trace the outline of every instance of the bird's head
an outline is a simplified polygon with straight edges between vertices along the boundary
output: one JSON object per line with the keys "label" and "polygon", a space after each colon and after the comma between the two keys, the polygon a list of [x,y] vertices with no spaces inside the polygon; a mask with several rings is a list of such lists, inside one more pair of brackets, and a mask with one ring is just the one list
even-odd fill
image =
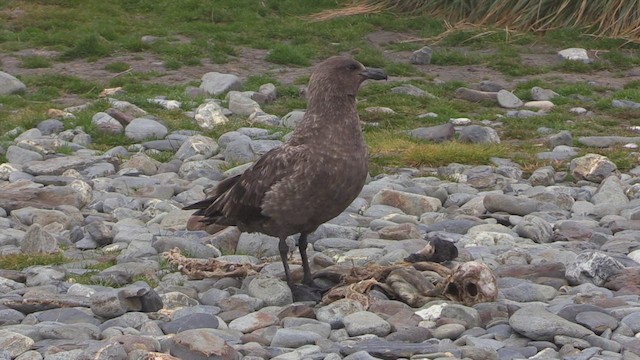
{"label": "bird's head", "polygon": [[361,83],[367,79],[378,80],[387,79],[387,75],[382,69],[372,68],[367,68],[359,62],[351,58],[343,56],[334,56],[324,61],[317,66],[310,78],[308,90],[310,98],[320,92],[332,96],[339,96],[346,95],[355,97]]}

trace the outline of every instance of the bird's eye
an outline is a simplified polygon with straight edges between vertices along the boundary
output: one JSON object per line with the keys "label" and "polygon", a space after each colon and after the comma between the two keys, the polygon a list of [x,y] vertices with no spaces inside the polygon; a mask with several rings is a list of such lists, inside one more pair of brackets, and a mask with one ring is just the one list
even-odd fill
{"label": "bird's eye", "polygon": [[354,70],[358,69],[358,65],[354,63],[351,63],[347,65],[347,67],[348,69],[353,71]]}

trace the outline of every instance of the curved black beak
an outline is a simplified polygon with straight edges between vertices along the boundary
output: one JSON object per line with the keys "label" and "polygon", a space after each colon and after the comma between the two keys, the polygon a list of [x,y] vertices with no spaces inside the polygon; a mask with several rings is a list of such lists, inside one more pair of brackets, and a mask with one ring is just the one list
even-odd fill
{"label": "curved black beak", "polygon": [[367,68],[359,74],[365,78],[363,79],[381,80],[385,80],[387,79],[387,75],[384,71],[384,70],[376,68]]}

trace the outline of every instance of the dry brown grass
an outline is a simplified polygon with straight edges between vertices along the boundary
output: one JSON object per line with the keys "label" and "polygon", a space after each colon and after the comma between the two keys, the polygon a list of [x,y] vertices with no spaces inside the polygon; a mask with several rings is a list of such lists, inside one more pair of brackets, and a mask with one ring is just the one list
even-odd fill
{"label": "dry brown grass", "polygon": [[309,17],[317,22],[340,16],[346,16],[387,10],[401,13],[424,14],[444,19],[452,23],[468,23],[485,26],[493,26],[512,30],[542,32],[570,27],[583,29],[595,36],[622,38],[634,41],[640,40],[640,2],[625,0],[496,0],[485,1],[460,0],[357,0],[351,5],[342,9],[325,11]]}

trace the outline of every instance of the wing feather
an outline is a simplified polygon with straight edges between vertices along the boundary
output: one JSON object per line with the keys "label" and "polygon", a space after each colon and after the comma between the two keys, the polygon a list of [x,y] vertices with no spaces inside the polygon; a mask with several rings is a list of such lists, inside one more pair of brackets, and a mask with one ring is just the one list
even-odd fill
{"label": "wing feather", "polygon": [[204,216],[203,222],[214,223],[227,225],[254,226],[268,220],[270,216],[263,211],[263,201],[266,194],[273,190],[274,186],[293,174],[296,168],[299,168],[300,163],[307,163],[307,145],[291,145],[285,144],[266,153],[242,174],[222,181],[211,193],[207,199],[185,207],[185,209],[200,209],[194,214]]}

